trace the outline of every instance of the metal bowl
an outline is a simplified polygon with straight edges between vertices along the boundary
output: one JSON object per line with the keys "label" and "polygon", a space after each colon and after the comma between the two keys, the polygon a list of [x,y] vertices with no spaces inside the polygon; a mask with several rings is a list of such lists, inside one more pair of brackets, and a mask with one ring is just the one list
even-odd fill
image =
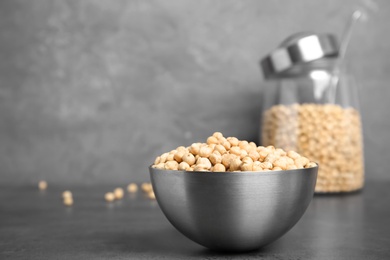
{"label": "metal bowl", "polygon": [[263,172],[193,172],[166,170],[162,170],[149,167],[151,180],[158,204],[167,218],[179,231],[190,239],[210,249],[220,251],[248,251],[258,249],[278,239],[296,224],[307,208],[313,196],[318,171],[318,167],[294,170]]}

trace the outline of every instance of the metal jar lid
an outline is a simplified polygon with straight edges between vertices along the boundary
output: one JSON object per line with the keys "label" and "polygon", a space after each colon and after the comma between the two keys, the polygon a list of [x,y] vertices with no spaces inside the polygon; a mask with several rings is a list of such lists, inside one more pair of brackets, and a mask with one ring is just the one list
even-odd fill
{"label": "metal jar lid", "polygon": [[323,58],[334,57],[338,57],[338,47],[335,36],[331,34],[320,34],[298,33],[289,37],[275,50],[261,60],[261,66],[265,78],[275,78],[298,65],[318,60]]}

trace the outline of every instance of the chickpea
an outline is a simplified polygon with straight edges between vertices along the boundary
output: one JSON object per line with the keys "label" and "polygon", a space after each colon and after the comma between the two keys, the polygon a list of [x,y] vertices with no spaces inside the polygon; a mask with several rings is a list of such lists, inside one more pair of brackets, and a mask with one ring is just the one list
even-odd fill
{"label": "chickpea", "polygon": [[275,151],[275,147],[272,145],[270,145],[266,147],[268,150],[274,152]]}
{"label": "chickpea", "polygon": [[226,153],[226,148],[222,145],[219,144],[215,146],[214,151],[214,152],[217,151],[222,155]]}
{"label": "chickpea", "polygon": [[155,198],[155,193],[152,191],[151,191],[147,193],[147,197],[150,199],[155,199],[156,197]]}
{"label": "chickpea", "polygon": [[218,163],[216,164],[215,164],[213,168],[213,172],[225,172],[226,170],[225,166],[223,164],[219,163]]}
{"label": "chickpea", "polygon": [[203,165],[205,169],[210,169],[212,166],[212,164],[208,158],[202,158],[202,157],[198,159],[196,163],[198,165]]}
{"label": "chickpea", "polygon": [[202,164],[197,164],[194,169],[194,171],[208,171],[207,166]]}
{"label": "chickpea", "polygon": [[254,161],[252,166],[252,170],[255,171],[262,171],[263,169],[261,165],[262,163],[258,161]]}
{"label": "chickpea", "polygon": [[254,150],[250,152],[249,152],[248,156],[254,161],[258,161],[260,157],[259,153],[255,150]]}
{"label": "chickpea", "polygon": [[222,156],[222,163],[226,168],[227,170],[230,166],[231,162],[236,156],[232,154],[225,154],[223,155]]}
{"label": "chickpea", "polygon": [[287,165],[286,169],[289,170],[291,170],[298,169],[296,165],[292,164],[288,164],[290,165]]}
{"label": "chickpea", "polygon": [[219,139],[218,141],[217,137],[211,136],[207,138],[207,144],[210,144],[208,145],[213,144],[218,144],[219,143]]}
{"label": "chickpea", "polygon": [[63,200],[64,205],[68,206],[72,206],[73,204],[73,198],[71,197],[65,197]]}
{"label": "chickpea", "polygon": [[262,164],[261,162],[261,167],[264,169],[272,169],[273,167],[272,163],[268,162],[263,162]]}
{"label": "chickpea", "polygon": [[241,149],[237,146],[233,147],[232,147],[229,152],[231,153],[229,154],[234,154],[238,156],[241,156]]}
{"label": "chickpea", "polygon": [[277,148],[275,151],[275,153],[281,156],[285,156],[287,154],[283,149]]}
{"label": "chickpea", "polygon": [[151,166],[154,168],[161,169],[165,169],[165,163],[160,163],[156,165]]}
{"label": "chickpea", "polygon": [[228,137],[227,140],[231,145],[232,146],[238,146],[239,144],[239,140],[235,137]]}
{"label": "chickpea", "polygon": [[165,162],[174,161],[174,156],[175,154],[174,153],[170,153],[167,157],[167,161]]}
{"label": "chickpea", "polygon": [[301,167],[299,166],[303,166],[302,167],[310,162],[306,157],[301,156],[295,159],[295,165],[299,167],[300,169]]}
{"label": "chickpea", "polygon": [[263,162],[268,155],[269,154],[267,150],[263,149],[264,150],[260,150],[259,153],[259,160]]}
{"label": "chickpea", "polygon": [[39,181],[38,186],[39,190],[46,190],[48,186],[47,182],[43,180],[41,181]]}
{"label": "chickpea", "polygon": [[199,153],[199,154],[201,157],[205,157],[207,158],[212,154],[213,150],[214,149],[208,146],[203,146],[205,147],[201,147]]}
{"label": "chickpea", "polygon": [[105,194],[105,200],[109,202],[110,202],[114,201],[115,197],[115,196],[113,192],[109,192]]}
{"label": "chickpea", "polygon": [[127,191],[130,193],[134,193],[138,191],[138,187],[137,184],[133,183],[130,183],[127,187]]}
{"label": "chickpea", "polygon": [[169,161],[165,163],[165,169],[168,170],[177,170],[178,168],[178,162],[174,161]]}
{"label": "chickpea", "polygon": [[68,198],[72,198],[72,193],[68,190],[67,190],[62,193],[62,197],[63,199]]}
{"label": "chickpea", "polygon": [[230,164],[229,170],[232,171],[236,171],[240,169],[242,162],[239,158],[236,158],[232,160]]}
{"label": "chickpea", "polygon": [[313,162],[310,162],[306,164],[305,167],[306,168],[316,167],[317,165],[317,164]]}
{"label": "chickpea", "polygon": [[214,132],[212,136],[218,139],[219,140],[223,138],[223,134],[219,132],[215,132],[215,134]]}
{"label": "chickpea", "polygon": [[200,147],[200,143],[194,143],[190,146],[189,151],[194,155],[200,154],[199,153]]}
{"label": "chickpea", "polygon": [[185,153],[189,151],[186,150],[188,149],[183,146],[180,146],[176,148],[177,152],[181,152]]}
{"label": "chickpea", "polygon": [[178,170],[187,171],[188,168],[190,168],[190,165],[189,164],[185,162],[181,162],[178,167]]}
{"label": "chickpea", "polygon": [[163,153],[160,157],[160,161],[158,162],[162,163],[165,163],[167,160],[169,154],[167,153]]}
{"label": "chickpea", "polygon": [[242,162],[248,164],[253,164],[253,159],[251,157],[247,156],[242,158]]}
{"label": "chickpea", "polygon": [[215,165],[222,162],[222,156],[218,154],[214,154],[214,153],[210,155],[209,159],[212,164]]}
{"label": "chickpea", "polygon": [[144,191],[146,193],[151,192],[149,191],[153,190],[152,185],[149,183],[142,183],[141,187],[142,191]]}
{"label": "chickpea", "polygon": [[221,143],[225,148],[227,150],[228,150],[232,147],[231,146],[230,142],[226,141],[225,141]]}
{"label": "chickpea", "polygon": [[240,148],[245,150],[249,144],[248,141],[239,141],[238,146]]}
{"label": "chickpea", "polygon": [[276,167],[280,168],[284,170],[285,170],[287,166],[288,165],[286,160],[284,158],[280,158],[276,160],[275,160],[273,164],[275,168]]}
{"label": "chickpea", "polygon": [[271,153],[269,154],[265,157],[264,162],[268,162],[272,163],[278,159],[278,157],[274,154]]}
{"label": "chickpea", "polygon": [[182,162],[182,158],[185,153],[184,151],[178,151],[178,152],[174,154],[174,161],[175,159],[178,163]]}
{"label": "chickpea", "polygon": [[283,169],[279,167],[275,167],[271,170],[275,171],[279,171],[283,170]]}
{"label": "chickpea", "polygon": [[119,188],[114,189],[113,194],[114,192],[115,199],[122,199],[124,195],[124,191],[123,189],[118,187]]}
{"label": "chickpea", "polygon": [[240,155],[240,157],[241,159],[247,156],[248,154],[249,153],[245,150],[241,150]]}
{"label": "chickpea", "polygon": [[241,171],[253,171],[253,163],[242,163],[240,167]]}
{"label": "chickpea", "polygon": [[185,162],[189,165],[191,166],[192,165],[195,163],[195,159],[194,155],[190,153],[185,153],[187,154],[184,154],[182,158],[183,162]]}
{"label": "chickpea", "polygon": [[213,152],[216,146],[216,144],[210,144],[208,145],[212,150]]}

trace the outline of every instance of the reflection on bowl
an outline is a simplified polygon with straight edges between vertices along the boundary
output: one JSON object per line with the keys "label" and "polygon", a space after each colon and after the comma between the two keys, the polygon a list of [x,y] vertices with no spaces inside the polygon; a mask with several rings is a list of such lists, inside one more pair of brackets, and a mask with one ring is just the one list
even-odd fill
{"label": "reflection on bowl", "polygon": [[163,170],[149,167],[151,180],[158,204],[167,218],[179,231],[192,240],[210,249],[221,251],[247,251],[260,248],[276,240],[293,227],[302,216],[312,199],[319,166],[315,167],[295,170],[263,172],[194,172]]}

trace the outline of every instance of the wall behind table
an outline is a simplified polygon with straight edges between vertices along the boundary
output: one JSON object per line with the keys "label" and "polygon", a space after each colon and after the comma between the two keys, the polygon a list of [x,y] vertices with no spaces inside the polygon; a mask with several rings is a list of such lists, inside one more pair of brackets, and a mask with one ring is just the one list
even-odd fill
{"label": "wall behind table", "polygon": [[387,32],[390,27],[390,2],[386,1],[253,1],[164,1],[160,0],[132,1],[56,1],[42,0],[28,1],[2,0],[0,4],[0,184],[34,183],[39,179],[45,179],[52,183],[83,184],[110,183],[114,184],[148,180],[147,168],[157,155],[181,145],[203,140],[215,131],[220,131],[229,136],[258,141],[259,120],[261,105],[262,76],[257,61],[292,33],[300,31],[332,32],[339,35],[350,13],[358,6],[368,9],[368,19],[360,24],[355,32],[350,52],[351,64],[360,84],[365,132],[367,168],[376,170],[367,172],[368,178],[389,179],[387,158],[390,151],[389,88],[388,84],[390,67],[389,51],[390,39]]}

